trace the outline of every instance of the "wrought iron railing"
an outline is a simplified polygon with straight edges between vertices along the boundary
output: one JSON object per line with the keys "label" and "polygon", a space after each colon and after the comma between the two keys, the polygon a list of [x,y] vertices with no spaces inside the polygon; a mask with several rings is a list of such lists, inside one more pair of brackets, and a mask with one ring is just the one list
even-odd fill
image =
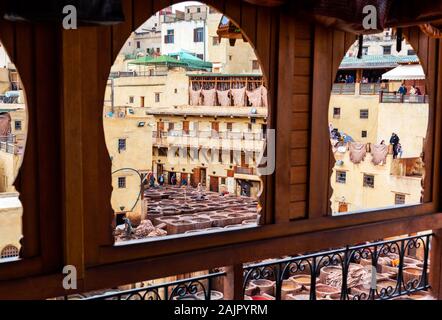
{"label": "wrought iron railing", "polygon": [[72,297],[65,297],[65,299],[69,300],[77,298],[83,300],[213,300],[222,298],[222,293],[213,290],[213,280],[217,278],[223,277],[227,274],[224,272],[215,272],[206,275],[170,282],[144,287],[121,291],[115,291],[108,293],[88,296],[84,295],[79,295]]}
{"label": "wrought iron railing", "polygon": [[[398,240],[382,241],[304,255],[245,266],[244,271],[244,284],[243,288],[246,298],[256,299],[317,300],[386,300],[429,289],[428,277],[429,263],[429,246],[431,234],[402,238]],[[415,259],[412,253],[418,249],[423,255],[422,260]]]}
{"label": "wrought iron railing", "polygon": [[[318,252],[279,259],[275,259],[255,264],[245,264],[243,270],[243,290],[245,299],[260,300],[385,300],[401,298],[408,295],[419,295],[426,298],[430,297],[427,292],[430,287],[428,278],[429,264],[429,249],[432,233],[386,241],[382,241]],[[214,290],[214,281],[220,280],[224,281],[227,272],[221,271],[185,279],[127,290],[115,290],[105,293],[78,294],[65,297],[63,299],[100,300],[222,300],[224,293]]]}

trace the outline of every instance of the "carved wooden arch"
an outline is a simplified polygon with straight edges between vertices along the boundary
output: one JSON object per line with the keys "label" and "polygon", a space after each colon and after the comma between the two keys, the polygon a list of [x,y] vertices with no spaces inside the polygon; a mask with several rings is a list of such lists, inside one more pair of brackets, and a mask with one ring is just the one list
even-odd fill
{"label": "carved wooden arch", "polygon": [[[16,188],[23,208],[22,224],[23,238],[20,242],[22,246],[20,253],[21,260],[5,264],[0,264],[0,279],[12,279],[27,275],[55,271],[62,261],[62,245],[59,240],[62,236],[62,213],[61,162],[61,146],[60,101],[59,90],[54,89],[54,83],[58,83],[60,76],[60,66],[57,57],[58,51],[54,48],[59,42],[57,30],[53,25],[38,26],[28,23],[18,23],[7,21],[0,17],[0,30],[2,43],[11,60],[15,65],[23,86],[25,94],[28,131],[27,129],[26,143],[22,162],[16,178],[13,184]],[[1,13],[4,6],[0,5]]]}
{"label": "carved wooden arch", "polygon": [[[272,37],[270,28],[266,29],[266,34],[260,33],[258,36],[257,31],[256,21],[263,10],[273,10],[270,8],[261,8],[249,3],[229,0],[218,1],[214,0],[206,0],[200,2],[216,9],[221,14],[226,16],[241,29],[243,36],[253,49],[263,73],[263,77],[268,89],[268,113],[267,122],[270,126],[269,129],[274,128],[274,123],[272,119],[275,93],[273,89],[272,82],[274,75],[270,74],[272,63],[268,48],[265,44]],[[142,3],[136,0],[131,3],[128,1],[124,2],[124,7],[126,13],[130,6],[131,12],[136,12],[136,16],[132,15],[132,20],[129,28],[125,26],[122,33],[120,27],[115,27],[118,31],[118,36],[113,43],[114,48],[111,61],[114,61],[119,52],[130,36],[132,32],[139,28],[142,24],[158,12],[171,5],[183,2],[174,0],[164,1],[153,1],[150,7],[146,6],[146,0]],[[261,182],[262,182],[258,197],[261,207],[267,208],[266,190],[271,186],[271,179],[267,176],[261,176]],[[262,216],[263,223],[272,221],[271,215]],[[272,21],[265,21],[270,23]]]}
{"label": "carved wooden arch", "polygon": [[[63,31],[63,42],[68,50],[64,52],[65,66],[65,85],[71,89],[65,92],[64,118],[69,130],[80,131],[83,138],[79,144],[75,140],[66,151],[65,157],[70,163],[65,165],[72,170],[66,171],[67,179],[64,184],[70,192],[66,196],[70,204],[66,220],[73,237],[77,239],[76,243],[84,247],[85,255],[81,254],[82,247],[78,245],[75,251],[66,259],[81,265],[83,260],[89,266],[117,260],[122,261],[126,255],[122,252],[133,252],[137,246],[113,246],[112,223],[114,214],[110,202],[112,192],[111,171],[111,163],[105,141],[102,117],[105,88],[110,69],[116,57],[132,31],[158,11],[178,1],[167,1],[123,0],[123,7],[126,18],[124,23],[110,27],[81,28],[75,33]],[[231,0],[219,1],[209,0],[204,2],[230,18],[240,26],[250,43],[254,47],[268,85],[269,99],[269,116],[267,122],[270,128],[274,128],[275,120],[271,115],[276,98],[276,89],[278,28],[277,9],[261,8],[248,3]],[[271,223],[274,203],[272,197],[272,192],[266,192],[273,184],[272,175],[264,180],[265,190],[261,197],[262,206],[266,209],[265,223]],[[149,254],[175,251],[179,249],[167,245],[168,239],[139,245],[151,248]],[[196,237],[182,239],[182,243],[189,243],[189,247],[202,247]],[[79,220],[75,214],[80,211],[84,211],[84,220]],[[79,193],[83,195],[82,202],[72,195]],[[85,75],[90,69],[96,72],[96,76]],[[74,111],[78,107],[81,102],[82,114]],[[73,169],[82,172],[82,176],[73,173]],[[139,256],[143,256],[142,251],[137,250]],[[96,194],[87,191],[97,190]],[[82,94],[73,94],[74,90]],[[73,157],[80,160],[74,162]],[[224,235],[214,237],[225,238]],[[210,246],[207,241],[204,246]],[[77,77],[82,80],[73,80]]]}

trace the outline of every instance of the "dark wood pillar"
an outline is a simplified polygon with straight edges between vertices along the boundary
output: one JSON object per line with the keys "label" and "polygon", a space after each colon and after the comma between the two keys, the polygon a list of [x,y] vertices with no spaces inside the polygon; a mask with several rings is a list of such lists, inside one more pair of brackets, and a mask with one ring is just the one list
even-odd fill
{"label": "dark wood pillar", "polygon": [[243,264],[236,264],[236,265],[225,267],[226,272],[227,274],[224,279],[224,286],[223,290],[224,294],[224,300],[244,300],[243,289]]}

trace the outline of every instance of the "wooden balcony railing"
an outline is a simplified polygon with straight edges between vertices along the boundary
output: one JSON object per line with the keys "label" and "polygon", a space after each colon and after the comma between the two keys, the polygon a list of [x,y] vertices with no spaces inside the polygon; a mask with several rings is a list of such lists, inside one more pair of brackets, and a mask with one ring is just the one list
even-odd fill
{"label": "wooden balcony railing", "polygon": [[356,91],[356,84],[354,83],[334,83],[332,89],[332,94],[349,95],[354,95]]}
{"label": "wooden balcony railing", "polygon": [[392,92],[382,91],[379,94],[379,102],[382,103],[429,103],[428,96],[429,95],[403,95],[396,92]]}
{"label": "wooden balcony railing", "polygon": [[359,94],[362,95],[378,95],[381,89],[381,84],[379,83],[360,83],[359,86]]}

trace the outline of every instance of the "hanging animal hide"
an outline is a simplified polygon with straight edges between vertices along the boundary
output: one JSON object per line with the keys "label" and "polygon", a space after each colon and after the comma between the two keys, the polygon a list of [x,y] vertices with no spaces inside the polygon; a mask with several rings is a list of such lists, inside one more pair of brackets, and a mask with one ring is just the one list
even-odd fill
{"label": "hanging animal hide", "polygon": [[261,107],[262,105],[262,91],[261,87],[251,91],[246,91],[247,96],[251,105],[256,108],[257,107]]}
{"label": "hanging animal hide", "polygon": [[210,89],[208,90],[202,90],[203,100],[203,105],[206,106],[215,106],[216,104],[216,90],[214,89]]}
{"label": "hanging animal hide", "polygon": [[266,87],[265,86],[261,86],[262,90],[261,88],[262,96],[262,106],[267,108],[268,106],[268,91]]}
{"label": "hanging animal hide", "polygon": [[116,24],[124,21],[124,16],[122,8],[121,0],[47,0],[43,1],[15,0],[6,0],[4,15],[5,19],[13,21],[48,22],[62,22],[67,13],[63,13],[63,7],[70,5],[74,6],[77,11],[77,19],[78,23],[99,25],[105,25]]}
{"label": "hanging animal hide", "polygon": [[6,138],[11,132],[11,118],[9,113],[3,113],[1,114],[0,115],[0,136],[2,139],[6,139]]}
{"label": "hanging animal hide", "polygon": [[364,159],[366,155],[366,144],[359,143],[355,142],[353,142],[349,144],[350,158],[351,162],[355,164],[357,164],[361,163]]}
{"label": "hanging animal hide", "polygon": [[375,165],[385,164],[388,152],[388,146],[383,144],[372,145],[372,163]]}
{"label": "hanging animal hide", "polygon": [[231,90],[217,90],[217,95],[220,106],[231,106],[231,100],[229,95],[230,91]]}
{"label": "hanging animal hide", "polygon": [[245,106],[245,91],[246,91],[245,87],[243,88],[235,89],[231,89],[231,93],[233,97],[234,105],[234,106],[238,106],[241,107]]}
{"label": "hanging animal hide", "polygon": [[193,90],[191,86],[189,89],[190,95],[190,105],[195,106],[201,105],[202,100],[201,97],[201,90]]}

